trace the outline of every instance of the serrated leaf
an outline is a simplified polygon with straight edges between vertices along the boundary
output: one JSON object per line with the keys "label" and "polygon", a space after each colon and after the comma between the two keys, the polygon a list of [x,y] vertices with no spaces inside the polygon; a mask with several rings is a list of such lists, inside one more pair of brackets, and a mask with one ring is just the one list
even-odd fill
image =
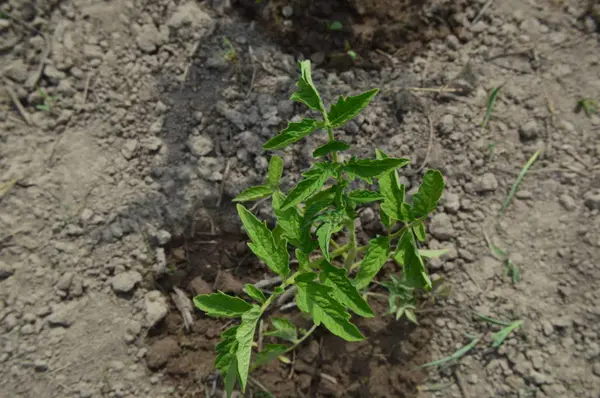
{"label": "serrated leaf", "polygon": [[379,177],[386,172],[406,165],[409,163],[409,159],[400,158],[389,158],[385,159],[379,159],[375,160],[367,159],[353,159],[343,164],[342,170],[346,172],[364,179],[369,179]]}
{"label": "serrated leaf", "polygon": [[225,381],[225,387],[228,398],[231,398],[236,381],[238,377],[238,365],[236,357],[232,357],[232,359],[227,370],[224,375]]}
{"label": "serrated leaf", "polygon": [[242,192],[235,197],[232,201],[235,202],[241,202],[252,201],[264,198],[270,196],[274,190],[270,186],[266,185],[261,185],[259,186],[254,186],[247,189]]}
{"label": "serrated leaf", "polygon": [[268,169],[267,178],[267,184],[273,188],[277,188],[280,184],[280,182],[283,172],[283,162],[282,158],[276,155],[273,155],[270,160]]}
{"label": "serrated leaf", "polygon": [[296,207],[291,207],[286,210],[281,210],[281,205],[286,198],[279,192],[275,192],[273,195],[273,207],[275,215],[277,219],[277,226],[282,229],[282,234],[291,244],[308,252],[310,252],[314,246],[310,236],[310,231],[303,227],[303,219]]}
{"label": "serrated leaf", "polygon": [[426,238],[426,233],[425,228],[422,222],[419,221],[413,225],[413,231],[417,239],[422,242],[425,242],[427,237]]}
{"label": "serrated leaf", "polygon": [[300,61],[299,64],[301,71],[301,76],[299,80],[296,84],[297,90],[291,97],[292,100],[303,103],[312,109],[323,113],[326,111],[320,96],[312,80],[311,71],[311,65],[310,60]]}
{"label": "serrated leaf", "polygon": [[296,142],[309,135],[320,127],[319,123],[315,119],[306,118],[299,122],[289,122],[287,127],[276,136],[263,145],[263,149],[268,150],[275,150],[284,148],[291,144]]}
{"label": "serrated leaf", "polygon": [[284,211],[291,207],[301,203],[307,199],[320,189],[323,187],[330,175],[326,170],[322,170],[321,173],[302,180],[289,193],[281,206],[281,210]]}
{"label": "serrated leaf", "polygon": [[[382,211],[390,218],[394,220],[400,220],[401,214],[401,205],[405,197],[405,186],[399,183],[398,174],[396,170],[390,170],[390,171],[383,173],[379,178],[378,182],[380,191],[384,198],[384,200],[381,206]],[[386,159],[389,157],[386,154],[378,149],[376,149],[376,155],[377,159]]]}
{"label": "serrated leaf", "polygon": [[438,258],[448,253],[448,249],[430,250],[423,249],[419,249],[419,253],[421,257],[430,258]]}
{"label": "serrated leaf", "polygon": [[339,152],[344,151],[349,149],[351,146],[346,143],[341,141],[337,141],[333,140],[317,148],[313,152],[313,157],[318,158],[326,156],[333,152]]}
{"label": "serrated leaf", "polygon": [[296,254],[296,258],[298,261],[300,270],[309,272],[311,271],[310,266],[310,261],[308,256],[309,255],[304,252],[298,249],[296,249],[295,254]]}
{"label": "serrated leaf", "polygon": [[324,271],[325,277],[324,283],[333,288],[333,297],[358,315],[368,318],[375,316],[374,312],[349,279],[345,269],[335,267],[327,261],[322,261],[320,265],[321,269]]}
{"label": "serrated leaf", "polygon": [[302,273],[296,276],[295,281],[297,283],[305,283],[312,282],[318,275],[314,272],[311,271],[309,272]]}
{"label": "serrated leaf", "polygon": [[356,203],[362,204],[365,203],[369,203],[385,199],[384,198],[383,195],[377,192],[366,190],[356,190],[349,193],[349,198]]}
{"label": "serrated leaf", "polygon": [[290,271],[289,266],[289,254],[287,248],[287,243],[285,239],[278,243],[276,242],[272,233],[267,227],[265,223],[262,222],[243,206],[238,204],[237,209],[240,218],[252,242],[248,244],[253,253],[263,261],[276,273],[283,278],[287,277]]}
{"label": "serrated leaf", "polygon": [[196,296],[193,301],[196,307],[203,311],[208,315],[214,317],[225,317],[234,318],[240,316],[251,308],[251,305],[242,299],[225,294],[221,292],[216,293]]}
{"label": "serrated leaf", "polygon": [[312,316],[316,325],[323,323],[327,329],[335,335],[349,341],[359,341],[364,339],[357,327],[349,321],[350,315],[346,310],[345,306],[335,300],[331,295],[333,291],[331,287],[316,283],[312,282],[308,283],[298,283],[298,291],[302,292],[304,303],[302,304],[305,308]]}
{"label": "serrated leaf", "polygon": [[[230,364],[235,357],[235,351],[237,348],[237,343],[235,339],[236,334],[238,326],[236,325],[224,331],[221,335],[221,339],[216,347],[217,356],[215,360],[215,368],[221,372],[224,376],[226,374],[229,368]],[[237,374],[237,367],[235,371]]]}
{"label": "serrated leaf", "polygon": [[269,336],[273,336],[278,337],[291,342],[295,342],[297,339],[297,333],[296,326],[288,320],[284,318],[271,317],[271,322],[275,330],[269,331],[264,333],[264,335]]}
{"label": "serrated leaf", "polygon": [[425,174],[422,182],[419,187],[418,192],[413,195],[413,204],[412,211],[415,218],[420,218],[426,216],[435,209],[443,191],[445,183],[442,174],[437,170],[428,170]]}
{"label": "serrated leaf", "polygon": [[378,92],[380,89],[373,89],[356,96],[350,96],[346,97],[340,96],[337,103],[333,104],[328,114],[328,119],[333,128],[336,128],[342,125],[356,116],[367,106]]}
{"label": "serrated leaf", "polygon": [[257,368],[261,366],[270,362],[287,351],[287,346],[279,344],[265,344],[262,351],[256,355],[256,357],[253,363],[253,368]]}
{"label": "serrated leaf", "polygon": [[394,258],[403,268],[403,275],[406,285],[416,288],[424,288],[428,290],[433,286],[428,275],[418,249],[414,236],[410,231],[406,231],[399,240],[396,253],[394,254]]}
{"label": "serrated leaf", "polygon": [[329,245],[334,229],[334,225],[330,222],[324,222],[316,231],[316,233],[319,246],[322,252],[324,258],[330,261]]}
{"label": "serrated leaf", "polygon": [[255,305],[252,308],[242,315],[242,321],[237,330],[236,335],[236,340],[238,344],[236,352],[236,357],[238,364],[238,374],[242,392],[245,392],[246,385],[252,351],[252,345],[255,331],[257,324],[262,312],[259,306]]}
{"label": "serrated leaf", "polygon": [[419,325],[419,323],[417,320],[416,313],[415,315],[414,309],[410,308],[406,308],[405,311],[405,315],[408,320],[417,325]]}
{"label": "serrated leaf", "polygon": [[381,236],[369,241],[367,252],[360,264],[360,269],[353,282],[356,288],[360,290],[368,286],[371,281],[377,274],[389,258],[390,252],[390,238],[387,236]]}
{"label": "serrated leaf", "polygon": [[255,286],[251,284],[246,284],[244,288],[244,290],[248,296],[249,296],[261,304],[263,304],[266,300],[266,298],[264,294],[260,289]]}

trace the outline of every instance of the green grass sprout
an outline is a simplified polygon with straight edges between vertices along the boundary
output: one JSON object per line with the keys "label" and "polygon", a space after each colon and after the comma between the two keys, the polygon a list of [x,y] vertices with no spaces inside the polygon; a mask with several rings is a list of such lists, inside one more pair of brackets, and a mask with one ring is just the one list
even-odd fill
{"label": "green grass sprout", "polygon": [[504,84],[500,85],[500,86],[493,88],[488,98],[485,116],[481,124],[481,128],[484,129],[486,128],[492,116],[494,106],[498,95],[501,89],[504,85]]}
{"label": "green grass sprout", "polygon": [[500,214],[501,219],[504,215],[506,210],[513,198],[519,186],[527,173],[533,164],[541,153],[541,149],[538,149],[530,158],[524,166],[521,171],[513,185],[507,197],[502,206]]}

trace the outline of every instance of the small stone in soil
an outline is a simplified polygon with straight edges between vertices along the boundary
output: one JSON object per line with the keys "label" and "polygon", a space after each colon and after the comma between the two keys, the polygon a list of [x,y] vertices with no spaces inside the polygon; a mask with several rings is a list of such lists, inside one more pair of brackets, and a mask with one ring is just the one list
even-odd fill
{"label": "small stone in soil", "polygon": [[585,205],[591,210],[600,210],[600,191],[589,191],[585,196]]}
{"label": "small stone in soil", "polygon": [[189,138],[188,143],[188,147],[193,155],[198,156],[204,156],[210,153],[213,149],[214,145],[210,137],[203,135],[198,136],[193,136]]}
{"label": "small stone in soil", "polygon": [[56,285],[56,289],[63,291],[68,291],[71,284],[75,275],[73,272],[68,271],[64,273],[58,281]]}
{"label": "small stone in soil", "polygon": [[162,295],[160,291],[155,290],[147,293],[145,298],[146,320],[150,328],[154,327],[157,324],[163,319],[165,318],[168,313],[168,306],[165,299]]}
{"label": "small stone in soil", "polygon": [[8,278],[8,277],[12,276],[14,272],[13,268],[9,266],[9,265],[2,261],[0,261],[0,281]]}
{"label": "small stone in soil", "polygon": [[197,276],[189,282],[188,288],[191,290],[194,295],[209,294],[213,293],[213,291],[211,285],[199,276]]}
{"label": "small stone in soil", "polygon": [[111,284],[114,291],[118,293],[127,293],[131,291],[136,285],[142,281],[142,276],[139,272],[135,271],[128,271],[120,274],[116,275],[112,278]]}
{"label": "small stone in soil", "polygon": [[575,210],[577,206],[575,200],[570,196],[566,194],[564,194],[559,197],[559,201],[562,206],[567,210],[570,211]]}
{"label": "small stone in soil", "polygon": [[430,231],[433,236],[440,240],[447,240],[457,236],[453,226],[450,218],[447,214],[443,213],[437,213],[432,219],[429,228]]}
{"label": "small stone in soil", "polygon": [[154,370],[159,368],[165,365],[169,358],[176,355],[180,350],[176,340],[171,337],[167,337],[167,338],[157,341],[149,348],[146,358],[147,364],[149,368]]}
{"label": "small stone in soil", "polygon": [[498,182],[494,174],[490,173],[485,173],[484,175],[478,178],[475,182],[475,190],[481,193],[486,192],[490,192],[495,191],[498,187]]}
{"label": "small stone in soil", "polygon": [[540,127],[538,123],[534,120],[530,120],[524,124],[520,127],[519,132],[521,139],[526,140],[531,140],[535,138],[539,135],[540,131]]}
{"label": "small stone in soil", "polygon": [[226,271],[221,271],[218,275],[215,281],[215,290],[219,290],[224,292],[240,294],[243,290],[243,284],[233,276],[230,272]]}

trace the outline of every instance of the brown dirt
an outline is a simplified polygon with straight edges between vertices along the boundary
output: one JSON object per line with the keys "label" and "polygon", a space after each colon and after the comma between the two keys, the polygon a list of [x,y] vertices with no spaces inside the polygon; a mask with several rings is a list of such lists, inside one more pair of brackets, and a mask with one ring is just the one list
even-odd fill
{"label": "brown dirt", "polygon": [[[402,60],[407,60],[422,52],[427,43],[435,39],[442,39],[452,33],[464,40],[468,40],[471,36],[469,32],[454,22],[452,16],[463,9],[467,1],[413,0],[377,0],[373,1],[345,0],[322,1],[306,0],[275,0],[258,2],[254,0],[238,0],[238,5],[250,18],[256,18],[261,27],[275,40],[281,43],[284,49],[301,54],[324,66],[345,69],[355,66],[366,68],[380,68],[389,56]],[[345,52],[351,48],[360,56],[354,60]],[[331,30],[330,25],[334,20],[341,23],[341,29]],[[293,10],[291,16],[284,17],[284,8]]]}

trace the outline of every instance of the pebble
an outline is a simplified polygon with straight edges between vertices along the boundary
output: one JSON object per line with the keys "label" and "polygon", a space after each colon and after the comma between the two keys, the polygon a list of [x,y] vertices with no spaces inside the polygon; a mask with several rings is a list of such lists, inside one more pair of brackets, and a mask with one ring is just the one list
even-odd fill
{"label": "pebble", "polygon": [[0,260],[0,281],[1,281],[8,278],[14,274],[14,272],[13,268],[4,262]]}
{"label": "pebble", "polygon": [[566,194],[564,194],[559,197],[559,201],[560,203],[566,210],[571,211],[575,210],[577,206],[575,200],[570,196]]}
{"label": "pebble", "polygon": [[519,129],[519,134],[522,140],[531,140],[537,138],[541,130],[541,129],[538,123],[534,120],[530,120],[522,125]]}
{"label": "pebble", "polygon": [[440,240],[447,240],[457,236],[453,226],[450,218],[447,214],[443,213],[439,213],[434,215],[431,221],[429,228],[430,231],[433,236]]}
{"label": "pebble", "polygon": [[48,365],[46,361],[39,359],[34,361],[34,367],[35,371],[40,372],[44,372],[48,370]]}
{"label": "pebble", "polygon": [[129,160],[133,158],[136,150],[138,146],[138,141],[135,139],[127,139],[121,148],[121,152],[125,158],[125,159]]}
{"label": "pebble", "polygon": [[155,290],[147,293],[145,299],[146,320],[150,328],[154,327],[157,324],[163,319],[165,318],[168,312],[168,306],[164,297],[160,291]]}
{"label": "pebble", "polygon": [[292,7],[288,5],[283,7],[282,8],[282,15],[286,18],[290,18],[293,14],[293,7]]}
{"label": "pebble", "polygon": [[459,211],[460,207],[460,200],[459,195],[458,195],[454,193],[445,193],[444,196],[444,208],[447,212],[451,214],[455,214]]}
{"label": "pebble", "polygon": [[72,318],[72,311],[70,307],[66,307],[54,312],[47,318],[48,324],[52,327],[70,327],[74,322]]}
{"label": "pebble", "polygon": [[30,335],[35,333],[35,329],[33,325],[31,324],[26,324],[21,327],[20,332],[23,335]]}
{"label": "pebble", "polygon": [[164,230],[159,230],[156,234],[157,241],[160,246],[163,246],[170,242],[170,241],[172,237],[170,233],[168,231]]}
{"label": "pebble", "polygon": [[170,28],[177,29],[188,26],[198,39],[202,38],[213,31],[215,23],[211,17],[205,12],[193,1],[188,1],[188,2],[180,4],[167,22],[167,26]]}
{"label": "pebble", "polygon": [[142,26],[140,30],[136,39],[136,42],[138,46],[143,52],[150,53],[154,52],[163,42],[163,37],[160,32],[157,28],[153,23],[149,23]]}
{"label": "pebble", "polygon": [[446,114],[441,118],[440,122],[439,127],[442,133],[446,134],[450,134],[454,129],[454,118],[452,114]]}
{"label": "pebble", "polygon": [[134,289],[135,285],[141,282],[143,278],[139,272],[135,271],[128,271],[120,274],[116,275],[112,278],[111,284],[114,291],[118,293],[127,293]]}
{"label": "pebble", "polygon": [[600,210],[600,190],[595,190],[597,191],[591,191],[586,194],[584,204],[591,210]]}
{"label": "pebble", "polygon": [[488,192],[492,192],[496,190],[499,185],[497,179],[493,173],[486,173],[477,179],[474,186],[476,191],[480,193]]}
{"label": "pebble", "polygon": [[214,146],[213,142],[211,138],[205,135],[201,135],[197,136],[193,136],[189,138],[188,142],[188,146],[193,155],[198,156],[204,156],[209,154],[213,150]]}
{"label": "pebble", "polygon": [[56,284],[56,288],[59,290],[64,291],[68,291],[75,275],[73,272],[68,271],[63,274],[60,278]]}
{"label": "pebble", "polygon": [[18,322],[18,321],[15,314],[11,313],[4,318],[4,323],[5,331],[8,332],[15,328],[17,326]]}

